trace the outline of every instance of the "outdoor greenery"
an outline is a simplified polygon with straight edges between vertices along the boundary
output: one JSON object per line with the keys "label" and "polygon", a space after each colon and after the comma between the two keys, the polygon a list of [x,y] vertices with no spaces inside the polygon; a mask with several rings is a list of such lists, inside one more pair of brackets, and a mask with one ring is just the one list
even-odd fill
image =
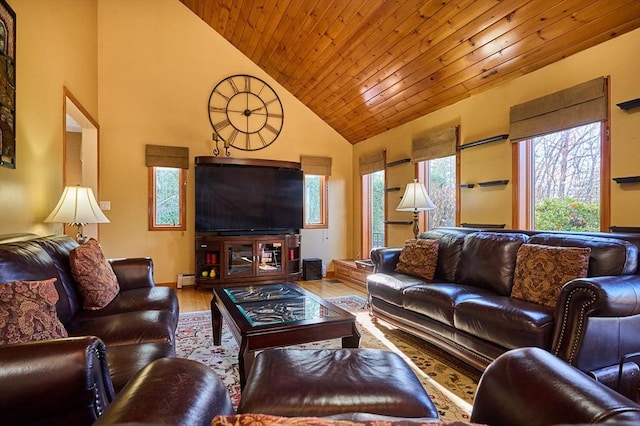
{"label": "outdoor greenery", "polygon": [[451,156],[445,157],[428,161],[428,194],[437,208],[429,212],[429,218],[428,225],[429,229],[442,226],[455,226],[456,202],[456,188],[455,163],[456,159],[455,154]]}
{"label": "outdoor greenery", "polygon": [[559,199],[546,199],[536,204],[535,209],[535,217],[536,229],[547,230],[586,231],[598,231],[600,228],[599,217],[600,211],[598,203],[584,203],[568,197]]}
{"label": "outdoor greenery", "polygon": [[311,175],[305,175],[305,224],[319,224],[322,222],[321,201],[321,176]]}
{"label": "outdoor greenery", "polygon": [[384,186],[385,182],[385,171],[379,171],[371,174],[371,203],[370,208],[372,237],[371,242],[372,248],[380,247],[384,245],[384,238],[385,226],[384,222],[385,218],[385,190]]}
{"label": "outdoor greenery", "polygon": [[534,219],[533,228],[541,230],[598,231],[600,227],[600,155],[601,147],[600,132],[601,126],[599,122],[586,125],[538,137],[532,139],[534,158],[534,189],[533,193]]}
{"label": "outdoor greenery", "polygon": [[155,215],[155,225],[159,226],[168,225],[172,226],[179,224],[180,218],[179,192],[180,190],[180,169],[175,168],[155,167],[155,204],[156,208]]}

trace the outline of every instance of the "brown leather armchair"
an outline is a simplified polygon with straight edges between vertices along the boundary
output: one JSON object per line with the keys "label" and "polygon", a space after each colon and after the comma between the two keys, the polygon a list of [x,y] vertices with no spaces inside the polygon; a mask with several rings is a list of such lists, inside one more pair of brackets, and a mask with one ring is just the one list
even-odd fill
{"label": "brown leather armchair", "polygon": [[173,358],[164,358],[153,361],[136,374],[120,393],[115,394],[106,360],[105,344],[98,337],[88,336],[12,345],[0,346],[0,417],[3,425],[75,425],[108,424],[135,422],[180,425],[208,425],[216,414],[225,415],[233,414],[233,408],[226,388],[218,376],[209,368],[195,361]]}

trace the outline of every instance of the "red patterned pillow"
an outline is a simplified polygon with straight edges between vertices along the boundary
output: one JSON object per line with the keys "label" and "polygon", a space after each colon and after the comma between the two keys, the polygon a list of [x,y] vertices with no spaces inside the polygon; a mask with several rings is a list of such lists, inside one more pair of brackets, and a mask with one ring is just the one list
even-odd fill
{"label": "red patterned pillow", "polygon": [[430,280],[434,277],[438,259],[439,240],[421,239],[415,239],[411,240],[407,240],[401,252],[395,271],[421,277]]}
{"label": "red patterned pillow", "polygon": [[70,260],[72,273],[78,285],[81,294],[83,298],[83,308],[89,310],[95,310],[102,309],[114,299],[120,290],[118,282],[114,272],[111,266],[104,255],[101,247],[97,241],[93,238],[77,247],[70,252]]}
{"label": "red patterned pillow", "polygon": [[523,244],[518,251],[511,297],[521,299],[555,308],[561,287],[566,283],[577,278],[583,278],[587,276],[591,248],[561,247],[532,244]]}
{"label": "red patterned pillow", "polygon": [[8,344],[68,337],[67,331],[57,316],[56,306],[59,296],[54,285],[56,278],[42,281],[17,281],[0,284],[0,344]]}

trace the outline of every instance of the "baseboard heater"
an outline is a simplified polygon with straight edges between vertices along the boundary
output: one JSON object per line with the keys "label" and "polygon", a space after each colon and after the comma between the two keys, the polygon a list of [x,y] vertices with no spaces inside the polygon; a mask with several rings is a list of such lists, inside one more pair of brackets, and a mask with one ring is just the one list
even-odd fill
{"label": "baseboard heater", "polygon": [[182,288],[185,286],[194,286],[195,284],[195,274],[187,273],[182,273],[178,275],[176,288]]}

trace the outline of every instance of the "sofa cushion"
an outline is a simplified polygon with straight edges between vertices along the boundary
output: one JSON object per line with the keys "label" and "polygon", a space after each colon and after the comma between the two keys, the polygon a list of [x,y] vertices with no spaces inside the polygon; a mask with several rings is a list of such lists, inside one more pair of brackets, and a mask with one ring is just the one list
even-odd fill
{"label": "sofa cushion", "polygon": [[173,317],[170,312],[153,310],[147,310],[91,317],[77,315],[71,322],[65,325],[70,336],[96,335],[108,346],[117,345],[127,345],[150,342],[167,342],[174,345],[174,326]]}
{"label": "sofa cushion", "polygon": [[437,239],[439,243],[438,261],[434,278],[437,280],[443,280],[449,282],[454,282],[456,277],[456,272],[461,257],[462,249],[464,242],[465,236],[474,231],[450,229],[434,229],[420,234],[420,239]]}
{"label": "sofa cushion", "polygon": [[72,272],[83,298],[83,308],[91,310],[102,309],[113,300],[120,290],[117,279],[98,242],[92,238],[87,242],[77,247],[70,252],[70,262]]}
{"label": "sofa cushion", "polygon": [[533,244],[541,244],[551,246],[582,247],[591,249],[589,262],[588,277],[624,275],[636,273],[638,268],[638,248],[635,244],[621,239],[588,235],[553,233],[543,233],[532,236],[528,243]]}
{"label": "sofa cushion", "polygon": [[520,233],[478,232],[466,236],[463,246],[460,263],[456,279],[459,283],[491,290],[500,295],[509,296],[511,292],[518,250],[522,244],[528,240],[528,236]]}
{"label": "sofa cushion", "polygon": [[176,356],[174,348],[170,343],[156,342],[146,342],[127,345],[112,345],[107,347],[107,359],[111,378],[115,393],[120,392],[131,378],[139,371],[154,360],[168,357],[172,358]]}
{"label": "sofa cushion", "polygon": [[493,294],[491,291],[469,286],[452,283],[436,283],[423,284],[409,287],[404,290],[403,301],[404,307],[409,311],[419,313],[432,319],[448,325],[453,326],[454,322],[454,311],[456,304],[469,298],[489,296]]}
{"label": "sofa cushion", "polygon": [[455,328],[508,349],[529,346],[540,347],[549,350],[551,345],[554,321],[554,310],[546,306],[508,297],[494,295],[481,298],[472,298],[464,300],[457,304],[454,315]]}
{"label": "sofa cushion", "polygon": [[407,288],[416,285],[425,283],[423,279],[414,276],[393,272],[391,273],[376,273],[372,274],[367,277],[367,290],[370,296],[383,300],[391,304],[401,307],[403,306],[403,291]]}
{"label": "sofa cushion", "polygon": [[412,240],[407,240],[400,254],[398,262],[396,266],[396,272],[399,272],[421,277],[428,280],[432,280],[434,276],[437,264],[439,240],[414,239]]}
{"label": "sofa cushion", "polygon": [[57,316],[56,303],[59,297],[54,284],[56,278],[42,281],[14,281],[0,285],[0,344],[8,344],[60,338],[68,336],[65,328]]}
{"label": "sofa cushion", "polygon": [[537,244],[523,244],[518,251],[513,287],[511,297],[545,305],[554,308],[556,304],[560,290],[564,284],[574,279],[586,277],[589,263],[590,248],[556,247]]}

